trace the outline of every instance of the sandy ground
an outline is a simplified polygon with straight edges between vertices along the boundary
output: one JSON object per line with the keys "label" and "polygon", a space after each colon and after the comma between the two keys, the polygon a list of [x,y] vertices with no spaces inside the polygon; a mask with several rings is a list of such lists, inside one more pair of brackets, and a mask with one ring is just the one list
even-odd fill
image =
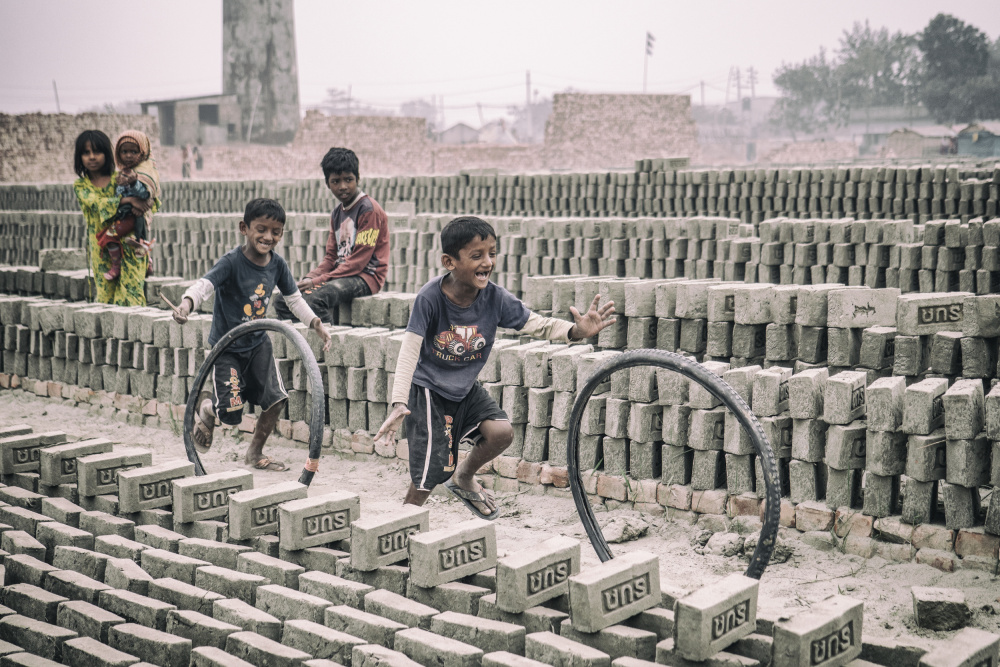
{"label": "sandy ground", "polygon": [[[1000,585],[995,577],[976,571],[941,572],[927,565],[890,563],[878,557],[870,559],[819,550],[800,540],[798,531],[781,529],[783,541],[793,552],[787,562],[770,564],[761,580],[759,606],[762,612],[790,614],[832,594],[845,594],[865,601],[864,637],[892,637],[909,644],[928,647],[952,633],[937,633],[916,628],[912,616],[911,585],[962,588],[973,611],[972,626],[1000,633]],[[147,447],[154,452],[154,463],[185,457],[178,424],[158,428],[131,426],[101,415],[96,407],[76,407],[55,399],[41,399],[18,390],[0,393],[0,425],[26,423],[38,430],[63,430],[76,437],[106,437],[122,445]],[[615,553],[640,549],[660,555],[661,576],[666,586],[689,591],[746,568],[746,561],[736,556],[698,555],[695,540],[702,528],[624,509],[597,513],[602,525],[616,517],[641,518],[651,525],[646,537],[611,547]],[[559,534],[583,540],[583,567],[599,562],[587,539],[568,490],[560,495],[537,495],[530,492],[500,495],[504,515],[497,521],[498,546],[502,555]],[[341,488],[360,494],[362,514],[375,514],[399,507],[409,480],[405,462],[397,460],[352,461],[325,454],[309,495]],[[288,473],[254,471],[256,488],[297,479],[307,455],[303,445],[273,436],[264,452],[289,466]],[[249,435],[217,428],[215,446],[202,460],[208,472],[240,468]],[[431,528],[446,526],[471,516],[464,506],[442,493],[430,496]]]}

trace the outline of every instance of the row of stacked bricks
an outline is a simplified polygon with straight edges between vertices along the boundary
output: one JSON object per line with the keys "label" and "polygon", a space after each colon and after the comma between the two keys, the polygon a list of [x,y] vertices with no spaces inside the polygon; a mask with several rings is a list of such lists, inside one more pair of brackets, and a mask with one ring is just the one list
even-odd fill
{"label": "row of stacked bricks", "polygon": [[[559,317],[586,306],[597,292],[619,304],[619,320],[588,344],[569,346],[509,337],[497,341],[479,379],[508,415],[514,427],[513,445],[494,463],[496,490],[517,491],[522,483],[566,486],[566,447],[570,411],[579,390],[596,367],[628,349],[653,348],[679,351],[700,361],[734,387],[756,413],[778,457],[786,524],[805,530],[837,530],[845,550],[904,561],[914,557],[947,568],[962,566],[996,570],[1000,530],[1000,498],[983,508],[981,490],[1000,483],[1000,391],[994,386],[997,373],[996,339],[1000,336],[1000,297],[958,293],[901,295],[896,288],[751,284],[715,280],[640,280],[574,277],[533,281],[527,305]],[[668,513],[758,514],[764,488],[753,448],[735,420],[708,391],[669,371],[638,368],[614,373],[590,401],[583,415],[579,452],[586,488],[596,502],[637,503],[639,508]],[[202,313],[181,327],[162,309],[130,309],[10,295],[0,299],[0,323],[4,328],[3,377],[37,378],[36,389],[55,381],[62,396],[74,396],[78,387],[108,396],[108,405],[133,410],[126,419],[150,423],[179,418],[207,349],[210,318]],[[383,422],[412,296],[388,293],[360,299],[340,311],[342,325],[331,328],[332,348],[324,353],[316,334],[298,324],[321,366],[329,427],[324,444],[346,452],[407,457],[405,444],[376,451],[370,437]],[[308,383],[296,348],[275,335],[274,349],[289,397],[278,432],[300,441],[308,441]],[[186,283],[162,286],[176,300]],[[242,428],[252,429],[254,417],[248,416]],[[459,334],[449,344],[464,345]]]}
{"label": "row of stacked bricks", "polygon": [[247,667],[356,665],[529,667],[542,664],[635,667],[700,663],[789,666],[846,664],[861,656],[882,665],[895,665],[904,654],[928,667],[974,664],[999,657],[1000,636],[968,628],[929,651],[877,640],[863,641],[863,602],[838,594],[786,618],[757,613],[759,582],[735,573],[691,592],[661,580],[659,558],[636,550],[604,563],[583,568],[580,542],[560,536],[508,554],[498,548],[495,525],[478,518],[431,530],[430,510],[414,507],[363,516],[358,495],[343,490],[311,495],[299,482],[282,482],[257,490],[250,472],[230,471],[194,477],[192,463],[174,460],[154,465],[148,450],[117,446],[103,437],[72,441],[61,431],[34,433],[28,426],[12,425],[0,430],[0,540],[3,561],[0,594],[0,655],[6,664],[28,667],[71,666]]}
{"label": "row of stacked bricks", "polygon": [[[899,288],[903,293],[966,291],[986,295],[1000,290],[1000,219],[931,220],[919,225],[910,220],[799,219],[776,218],[757,223],[740,223],[737,218],[627,218],[593,219],[488,217],[497,230],[500,244],[494,279],[517,296],[527,295],[526,281],[537,277],[592,276],[662,279],[680,277],[763,283],[804,285],[834,283],[875,288]],[[158,274],[192,280],[202,276],[226,252],[241,243],[236,217],[210,214],[164,214],[157,217],[157,241],[153,255]],[[386,289],[414,293],[429,279],[441,273],[440,229],[452,216],[392,214],[390,218],[392,260],[388,269]],[[81,214],[0,211],[0,240],[8,247],[0,251],[0,260],[11,266],[38,266],[42,249],[80,246],[84,232]],[[281,251],[296,275],[303,275],[317,265],[324,251],[330,223],[322,214],[289,214]],[[33,291],[63,297],[69,295],[39,287]],[[31,286],[14,285],[19,291],[31,293]]]}
{"label": "row of stacked bricks", "polygon": [[[463,173],[455,175],[363,177],[361,187],[380,202],[413,202],[417,212],[462,214],[612,217],[713,215],[738,217],[746,223],[777,216],[800,218],[909,218],[919,222],[942,217],[996,216],[1000,170],[993,162],[969,161],[947,165],[883,165],[726,169],[673,169],[669,159],[638,160],[633,169],[583,173],[533,174]],[[236,182],[189,181],[164,183],[163,196],[166,211],[240,212],[247,201],[260,196],[279,198],[290,211],[327,212],[331,201],[317,170],[317,179]],[[11,185],[0,188],[0,210],[72,210],[77,206],[70,185]]]}

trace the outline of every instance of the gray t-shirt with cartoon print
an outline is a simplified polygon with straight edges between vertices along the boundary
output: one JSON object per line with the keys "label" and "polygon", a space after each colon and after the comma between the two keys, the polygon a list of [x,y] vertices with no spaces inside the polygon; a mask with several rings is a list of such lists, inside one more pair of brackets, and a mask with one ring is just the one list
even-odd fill
{"label": "gray t-shirt with cartoon print", "polygon": [[[270,260],[266,266],[259,266],[247,259],[240,246],[225,254],[204,277],[214,285],[216,292],[213,310],[213,321],[208,343],[213,346],[228,332],[243,322],[264,318],[275,286],[285,297],[294,294],[298,288],[285,260],[272,250]],[[243,352],[252,349],[263,342],[267,336],[266,332],[260,331],[238,338],[228,349],[233,352]]]}

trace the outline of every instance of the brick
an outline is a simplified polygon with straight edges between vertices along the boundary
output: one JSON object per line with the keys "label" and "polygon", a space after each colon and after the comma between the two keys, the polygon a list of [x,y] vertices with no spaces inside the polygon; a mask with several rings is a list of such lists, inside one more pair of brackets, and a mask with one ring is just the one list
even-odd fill
{"label": "brick", "polygon": [[521,655],[524,651],[525,628],[517,625],[453,612],[445,612],[431,619],[431,632],[475,647],[485,652],[506,651]]}
{"label": "brick", "polygon": [[113,648],[133,655],[146,662],[163,667],[184,667],[189,664],[192,644],[189,639],[178,637],[153,629],[130,623],[114,626],[109,633],[109,645]]}
{"label": "brick", "polygon": [[365,606],[364,611],[384,617],[407,626],[428,629],[432,618],[441,612],[436,609],[386,590],[375,590],[365,596]]}
{"label": "brick", "polygon": [[172,461],[153,466],[147,466],[137,469],[118,472],[120,511],[125,514],[171,506],[173,501],[173,493],[172,480],[194,475],[194,464],[187,461]]}
{"label": "brick", "polygon": [[971,667],[981,665],[988,665],[995,661],[1000,650],[1000,636],[974,628],[964,628],[947,640],[943,641],[921,657],[919,667]]}
{"label": "brick", "polygon": [[139,658],[111,648],[97,640],[90,637],[80,637],[65,642],[63,646],[63,660],[75,666],[86,667],[128,667],[139,662]]}
{"label": "brick", "polygon": [[738,574],[733,574],[713,584],[703,587],[679,600],[675,607],[675,646],[679,654],[689,660],[702,661],[728,646],[735,641],[753,632],[756,626],[757,595],[759,582]]}
{"label": "brick", "polygon": [[608,654],[593,648],[565,638],[550,632],[540,632],[527,635],[525,641],[525,657],[546,664],[567,664],[578,665],[582,667],[609,667],[611,662]]}
{"label": "brick", "polygon": [[911,590],[915,621],[919,627],[937,631],[950,631],[960,629],[968,624],[971,617],[971,611],[965,600],[965,594],[958,589],[914,586]]}
{"label": "brick", "polygon": [[183,523],[220,518],[227,516],[229,508],[229,495],[254,488],[252,472],[232,470],[197,477],[190,477],[173,480],[173,490],[172,509],[175,521]]}
{"label": "brick", "polygon": [[144,595],[148,593],[149,582],[154,579],[140,567],[134,560],[126,558],[109,558],[105,570],[105,583],[114,588],[125,590]]}
{"label": "brick", "polygon": [[5,606],[26,617],[52,624],[57,624],[57,611],[61,603],[68,602],[67,598],[50,592],[30,584],[20,583],[6,586],[0,590],[0,602]]}
{"label": "brick", "polygon": [[660,583],[657,557],[643,552],[630,552],[610,561],[583,571],[569,579],[570,598],[572,602],[571,617],[575,628],[583,632],[595,632],[644,610],[657,606],[660,601]]}
{"label": "brick", "polygon": [[0,639],[7,642],[15,643],[26,651],[50,660],[61,661],[63,643],[78,636],[76,632],[20,615],[11,615],[0,620]]}
{"label": "brick", "polygon": [[256,604],[257,608],[283,621],[296,618],[310,620],[322,624],[325,609],[331,605],[327,600],[295,590],[272,584],[258,587],[256,594]]}
{"label": "brick", "polygon": [[259,535],[278,533],[278,505],[287,501],[305,498],[307,494],[307,487],[297,482],[281,482],[263,489],[256,489],[244,491],[231,495],[229,511],[230,537],[234,540],[243,540]]}
{"label": "brick", "polygon": [[406,629],[407,625],[346,605],[339,605],[326,608],[324,614],[324,625],[335,630],[363,639],[366,643],[375,644],[389,648],[393,648],[395,634],[399,631]]}
{"label": "brick", "polygon": [[192,649],[190,667],[253,667],[250,663],[230,655],[225,650],[210,646],[200,646]]}
{"label": "brick", "polygon": [[104,535],[118,535],[127,539],[135,538],[135,526],[134,522],[123,517],[113,515],[103,511],[94,510],[82,512],[79,516],[80,529],[97,536]]}
{"label": "brick", "polygon": [[279,539],[284,549],[295,550],[323,545],[350,537],[351,533],[351,522],[360,516],[360,501],[357,494],[344,491],[336,491],[328,494],[284,502],[278,506],[279,524]]}
{"label": "brick", "polygon": [[165,630],[167,614],[170,610],[176,609],[176,605],[125,590],[106,590],[101,593],[99,601],[101,608],[123,618],[128,622],[161,630]]}
{"label": "brick", "polygon": [[95,438],[72,443],[47,447],[40,450],[39,469],[41,483],[51,486],[62,484],[74,484],[77,480],[77,458],[87,455],[110,452],[112,448],[112,442],[103,438]]}
{"label": "brick", "polygon": [[214,540],[199,538],[185,538],[178,543],[178,555],[189,557],[208,562],[214,565],[232,570],[236,569],[239,555],[251,551],[251,547],[219,542]]}
{"label": "brick", "polygon": [[579,541],[563,537],[553,537],[530,549],[523,550],[500,559],[497,565],[497,606],[506,612],[519,613],[567,592],[569,577],[579,573],[581,552]]}
{"label": "brick", "polygon": [[45,589],[68,598],[82,600],[96,604],[100,593],[105,590],[111,590],[110,586],[74,571],[62,570],[50,573],[46,576],[44,585]]}
{"label": "brick", "polygon": [[416,586],[429,587],[448,582],[495,567],[497,562],[495,525],[479,518],[459,523],[449,528],[410,535],[410,579]]}
{"label": "brick", "polygon": [[473,646],[426,631],[419,628],[410,628],[397,633],[395,640],[395,649],[422,664],[434,663],[443,667],[474,667],[481,663],[483,651]]}
{"label": "brick", "polygon": [[299,575],[305,572],[305,568],[299,565],[260,553],[252,552],[246,552],[239,555],[237,561],[237,571],[269,578],[273,584],[297,590]]}
{"label": "brick", "polygon": [[595,633],[585,633],[575,630],[569,620],[564,620],[560,629],[560,636],[564,638],[593,648],[606,654],[613,660],[623,659],[636,661],[641,664],[656,664],[650,662],[655,656],[657,639],[654,633],[624,625],[614,625]]}
{"label": "brick", "polygon": [[155,579],[164,578],[172,578],[193,585],[196,569],[212,564],[206,561],[185,556],[158,549],[150,549],[141,552],[141,567]]}
{"label": "brick", "polygon": [[313,658],[310,654],[279,643],[275,641],[251,632],[236,632],[227,637],[226,652],[238,658],[260,667],[267,665],[275,667],[296,667],[303,662]]}
{"label": "brick", "polygon": [[27,583],[38,587],[42,587],[46,578],[51,573],[59,570],[34,557],[23,554],[5,556],[3,565],[5,572],[7,585],[18,583]]}
{"label": "brick", "polygon": [[944,425],[945,413],[943,398],[945,392],[948,388],[948,381],[944,378],[928,378],[907,387],[904,396],[903,419],[901,429],[905,432],[910,434],[927,435]]}
{"label": "brick", "polygon": [[126,622],[124,618],[87,602],[79,601],[68,601],[60,605],[57,613],[59,626],[73,631],[84,637],[88,637],[107,644],[110,627]]}
{"label": "brick", "polygon": [[37,472],[39,468],[40,454],[42,449],[52,445],[57,445],[66,442],[66,434],[60,430],[41,433],[33,433],[8,437],[0,439],[0,474],[7,475],[25,472]]}
{"label": "brick", "polygon": [[216,601],[213,605],[213,618],[220,621],[241,627],[243,631],[255,633],[275,641],[280,639],[282,624],[281,620],[242,601],[234,599]]}
{"label": "brick", "polygon": [[120,472],[152,464],[152,454],[147,450],[136,448],[123,448],[109,453],[88,455],[77,459],[77,480],[78,490],[81,497],[89,497],[118,492],[118,476]]}
{"label": "brick", "polygon": [[318,659],[324,659],[333,661],[339,664],[349,664],[354,646],[366,645],[366,641],[362,639],[312,621],[295,619],[285,622],[282,637],[282,644],[300,650],[313,656]]}
{"label": "brick", "polygon": [[366,584],[346,579],[325,572],[309,571],[298,576],[299,591],[327,600],[333,605],[347,605],[362,610],[364,603],[364,596],[375,588]]}
{"label": "brick", "polygon": [[835,595],[815,604],[810,608],[774,625],[774,667],[807,666],[821,664],[833,666],[847,664],[861,653],[863,602],[844,596]]}
{"label": "brick", "polygon": [[900,296],[897,301],[896,325],[900,334],[906,336],[921,336],[935,333],[939,331],[961,331],[964,325],[963,303],[966,297],[974,295],[964,292],[952,292],[932,294],[905,294]]}
{"label": "brick", "polygon": [[352,667],[418,667],[419,664],[400,652],[377,645],[367,645],[354,648],[352,655]]}
{"label": "brick", "polygon": [[[19,530],[6,530],[0,537],[0,549],[10,554],[30,556],[39,560],[45,560],[47,552],[46,546],[26,532]],[[47,524],[41,523],[40,527]]]}
{"label": "brick", "polygon": [[833,376],[828,379],[825,387],[823,420],[830,424],[836,424],[843,425],[865,416],[865,397],[866,374],[858,371],[845,371]]}
{"label": "brick", "polygon": [[198,569],[195,574],[195,586],[202,589],[216,593],[226,598],[235,598],[253,605],[256,600],[256,591],[259,586],[270,584],[270,580],[265,577],[240,572],[224,567],[206,566]]}

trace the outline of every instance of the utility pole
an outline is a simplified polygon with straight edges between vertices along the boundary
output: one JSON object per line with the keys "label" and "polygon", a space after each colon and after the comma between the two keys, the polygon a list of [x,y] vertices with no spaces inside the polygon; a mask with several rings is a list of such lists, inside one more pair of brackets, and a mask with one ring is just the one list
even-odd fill
{"label": "utility pole", "polygon": [[741,104],[742,102],[742,81],[740,69],[739,67],[735,67],[735,74],[737,90],[737,102]]}
{"label": "utility pole", "polygon": [[56,82],[53,78],[52,83],[54,91],[56,105],[57,109],[57,113],[61,113],[61,109]]}
{"label": "utility pole", "polygon": [[705,105],[705,83],[703,80],[700,82],[701,94],[701,106],[704,107]]}
{"label": "utility pole", "polygon": [[757,81],[757,72],[755,68],[751,66],[748,70],[748,76],[749,82],[751,89],[751,98],[755,98],[755,84]]}
{"label": "utility pole", "polygon": [[533,142],[533,119],[531,97],[531,83],[530,70],[526,70],[526,116],[527,128],[526,137],[529,142]]}
{"label": "utility pole", "polygon": [[645,94],[647,90],[648,59],[652,55],[655,38],[648,30],[646,34],[644,63],[643,82],[643,94]]}

